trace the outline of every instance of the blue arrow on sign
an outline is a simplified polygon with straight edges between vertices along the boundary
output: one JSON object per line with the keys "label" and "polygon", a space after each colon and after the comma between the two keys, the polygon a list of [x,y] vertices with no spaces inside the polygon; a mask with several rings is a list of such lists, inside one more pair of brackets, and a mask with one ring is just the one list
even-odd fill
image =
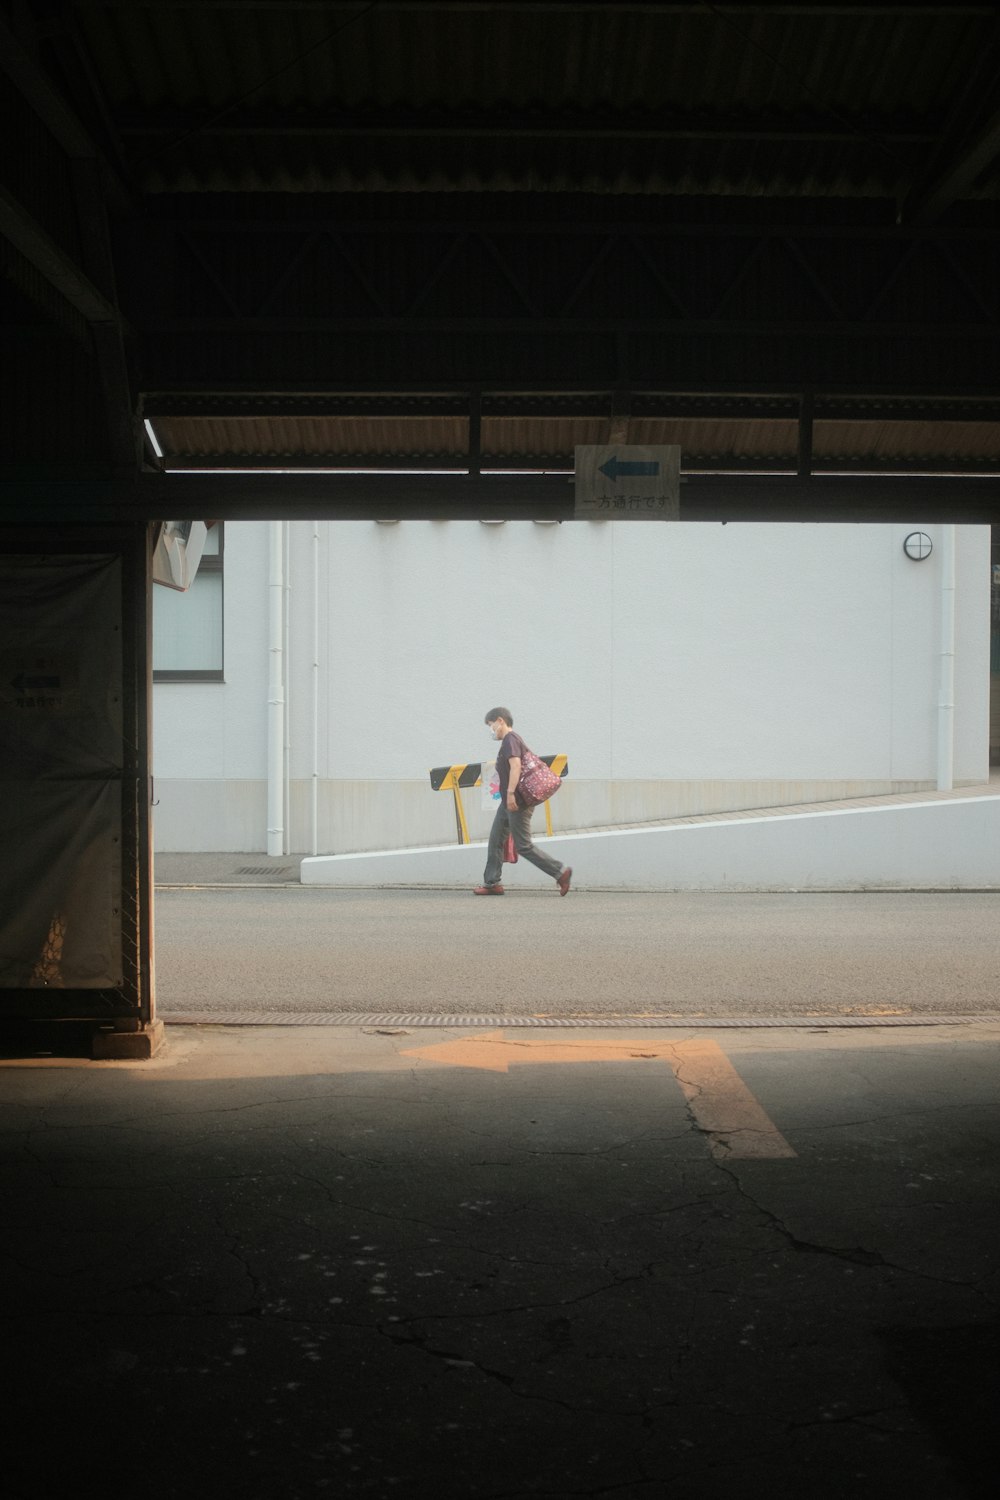
{"label": "blue arrow on sign", "polygon": [[619,460],[618,455],[614,455],[599,467],[599,471],[614,482],[620,477],[657,476],[660,471],[660,461],[641,461]]}

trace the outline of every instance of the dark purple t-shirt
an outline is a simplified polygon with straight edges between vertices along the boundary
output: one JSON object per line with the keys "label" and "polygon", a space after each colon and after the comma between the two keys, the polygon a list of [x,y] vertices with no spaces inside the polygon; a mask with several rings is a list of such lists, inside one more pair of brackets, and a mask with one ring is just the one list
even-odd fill
{"label": "dark purple t-shirt", "polygon": [[[512,757],[522,759],[529,750],[522,738],[511,729],[504,737],[497,752],[496,763],[498,774],[501,805],[506,807],[510,774],[509,762]],[[519,805],[523,805],[522,801],[515,788],[515,795]]]}

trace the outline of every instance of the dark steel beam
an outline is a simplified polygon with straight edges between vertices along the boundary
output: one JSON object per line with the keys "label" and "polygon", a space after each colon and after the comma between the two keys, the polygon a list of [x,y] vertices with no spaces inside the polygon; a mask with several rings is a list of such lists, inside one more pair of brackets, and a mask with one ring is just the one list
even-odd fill
{"label": "dark steel beam", "polygon": [[[554,237],[678,240],[848,241],[859,244],[953,244],[993,242],[1000,233],[1000,211],[993,203],[980,206],[993,212],[993,222],[927,227],[900,225],[887,219],[884,205],[875,200],[852,200],[848,206],[832,200],[801,200],[809,219],[796,223],[794,201],[780,201],[781,219],[776,218],[776,199],[759,199],[765,218],[755,223],[750,205],[740,200],[741,219],[734,222],[729,207],[721,221],[636,219],[634,203],[627,204],[630,217],[607,220],[585,218],[568,207],[548,221],[542,217],[496,217],[496,194],[487,194],[482,218],[445,212],[453,195],[414,194],[411,217],[366,218],[358,211],[364,192],[336,195],[337,218],[319,216],[315,209],[290,217],[263,214],[259,199],[272,199],[281,195],[240,195],[239,203],[249,209],[245,216],[227,217],[219,211],[218,196],[205,194],[205,214],[193,216],[188,198],[181,213],[170,203],[169,195],[154,196],[148,206],[161,208],[160,216],[123,222],[139,234],[220,234],[278,236],[300,233],[367,235],[379,241],[466,234],[488,237],[518,237],[527,242]],[[552,194],[548,202],[574,205],[586,194]],[[649,209],[662,215],[663,199],[650,198]],[[523,204],[525,195],[511,194],[513,202]],[[621,213],[625,206],[611,199],[614,208]],[[397,201],[405,194],[382,194]],[[873,217],[864,219],[866,207]]]}
{"label": "dark steel beam", "polygon": [[[193,137],[217,139],[402,140],[514,140],[580,142],[608,141],[621,143],[687,141],[835,144],[865,147],[860,127],[831,124],[829,118],[796,119],[785,114],[771,119],[755,116],[664,115],[663,111],[613,115],[603,112],[598,120],[536,111],[519,117],[511,111],[442,112],[425,109],[359,118],[356,114],[317,109],[293,120],[276,111],[200,123],[198,115],[180,113],[130,114],[119,118],[116,129],[123,140],[155,141],[157,152],[175,139],[182,145]],[[880,142],[925,147],[937,139],[933,127],[888,121],[876,128]],[[867,119],[863,128],[871,133],[874,124]]]}
{"label": "dark steel beam", "polygon": [[[390,451],[302,451],[288,456],[258,449],[249,443],[244,446],[214,450],[210,459],[196,452],[177,451],[176,447],[169,447],[162,468],[172,473],[236,472],[250,473],[267,469],[301,473],[360,471],[371,473],[385,473],[391,471],[464,473],[481,471],[473,465],[470,451],[440,452],[430,450]],[[533,457],[517,464],[507,461],[487,464],[490,469],[503,468],[510,469],[541,468],[542,464]]]}
{"label": "dark steel beam", "polygon": [[0,186],[0,231],[84,319],[91,324],[120,324],[120,316],[117,310],[68,254],[60,248],[28,211],[5,189]]}
{"label": "dark steel beam", "polygon": [[91,321],[91,331],[99,378],[104,398],[110,455],[115,468],[125,473],[137,471],[141,455],[140,429],[131,389],[123,328],[118,308],[106,202],[102,190],[102,172],[95,158],[75,158],[70,164],[84,265],[108,299],[115,315],[111,320],[104,318]]}
{"label": "dark steel beam", "polygon": [[[768,455],[747,458],[727,452],[711,456],[685,455],[685,483],[689,478],[757,475],[838,477],[846,474],[900,476],[911,474],[922,479],[932,474],[989,477],[1000,474],[1000,452],[992,458],[957,459],[951,456],[922,455],[920,459],[838,456],[835,460],[813,458],[808,469],[797,449],[784,446]],[[466,454],[312,453],[281,461],[281,472],[291,474],[341,473],[349,471],[376,476],[391,471],[403,473],[430,471],[443,475],[487,474],[492,476],[540,473],[572,474],[574,463],[574,448],[558,452],[492,452],[484,449],[477,469]],[[229,474],[240,472],[250,474],[276,468],[275,454],[242,449],[232,452],[230,464],[225,453],[214,453],[210,471]],[[210,472],[204,458],[197,455],[173,455],[163,469],[172,474]]]}
{"label": "dark steel beam", "polygon": [[977,177],[1000,151],[1000,113],[995,106],[1000,64],[1000,9],[995,7],[990,26],[981,30],[975,54],[950,85],[949,107],[939,122],[937,147],[928,153],[919,173],[911,182],[899,216],[903,224],[927,225],[935,223],[961,197],[966,197]]}
{"label": "dark steel beam", "polygon": [[509,334],[521,336],[551,335],[554,339],[579,333],[659,335],[665,338],[689,336],[787,339],[792,336],[876,339],[960,339],[994,343],[998,337],[998,326],[978,320],[948,322],[847,319],[843,321],[716,317],[701,319],[582,316],[524,318],[494,317],[474,313],[467,316],[413,317],[331,316],[268,318],[177,317],[169,320],[153,319],[143,324],[143,332],[156,336],[202,335],[335,334]]}
{"label": "dark steel beam", "polygon": [[[846,4],[830,0],[800,0],[796,3],[753,4],[754,14],[799,17],[841,16],[850,18],[926,16],[929,12],[980,18],[991,16],[995,7],[985,4],[932,5],[916,3]],[[76,10],[92,9],[206,10],[320,10],[326,12],[356,14],[360,0],[69,0]],[[704,15],[706,6],[696,0],[502,0],[502,10],[513,13],[546,13],[563,14],[614,12],[638,15]],[[386,12],[434,13],[496,11],[499,0],[379,0],[378,10]],[[722,3],[710,8],[721,15],[746,18],[747,3]]]}
{"label": "dark steel beam", "polygon": [[857,389],[851,392],[816,394],[814,400],[814,416],[815,420],[937,422],[941,421],[986,422],[1000,422],[1000,394],[984,390],[978,393],[949,391],[937,393],[897,391],[893,396],[883,390],[868,394]]}
{"label": "dark steel beam", "polygon": [[[186,386],[177,389],[163,388],[144,393],[144,415],[151,417],[345,417],[358,420],[399,417],[460,418],[468,416],[472,399],[480,400],[482,416],[605,418],[616,394],[611,390],[553,388],[518,391],[457,387],[453,394],[416,388],[411,392],[383,393],[333,387],[323,392],[283,389],[238,391]],[[828,388],[814,394],[814,420],[1000,422],[1000,392],[972,387],[960,391],[900,390],[888,395],[882,386],[871,391],[857,385],[840,390]],[[634,417],[797,418],[802,394],[743,385],[735,389],[680,390],[640,388],[624,393]]]}
{"label": "dark steel beam", "polygon": [[[104,398],[111,458],[116,468],[131,473],[138,465],[139,449],[124,349],[124,326],[117,306],[52,238],[11,194],[0,186],[0,232],[59,295],[89,326],[92,349]],[[107,241],[103,198],[99,197],[99,167],[92,158],[75,158],[71,164],[75,179],[85,256],[97,275],[113,284],[110,251]],[[42,306],[48,315],[59,310],[55,308]]]}
{"label": "dark steel beam", "polygon": [[109,165],[108,197],[113,200],[117,209],[125,210],[128,189],[124,154],[107,94],[88,46],[82,34],[77,15],[64,5],[57,18],[53,17],[46,25],[46,37],[65,80],[73,80],[80,92],[74,96],[74,102],[82,108],[88,108],[99,137],[98,145]]}
{"label": "dark steel beam", "polygon": [[979,177],[995,160],[1000,153],[1000,109],[998,109],[973,139],[965,144],[946,167],[941,170],[933,182],[904,205],[903,220],[921,227],[933,224],[958,200],[966,196]]}
{"label": "dark steel beam", "polygon": [[[142,474],[132,482],[108,480],[85,483],[0,478],[0,526],[53,525],[82,527],[163,519],[340,519],[573,520],[574,482],[570,475],[272,474]],[[680,519],[710,522],[763,521],[1000,524],[1000,477],[847,476],[689,475],[682,480]]]}
{"label": "dark steel beam", "polygon": [[98,163],[116,208],[126,211],[133,209],[131,196],[71,107],[34,59],[4,18],[0,15],[0,64],[24,98],[69,159],[89,159]]}
{"label": "dark steel beam", "polygon": [[110,451],[114,466],[123,472],[135,472],[139,454],[124,345],[124,329],[115,294],[114,271],[107,218],[107,198],[112,195],[120,208],[132,211],[131,197],[79,118],[7,22],[0,15],[0,64],[66,157],[69,166],[82,245],[82,267],[56,243],[13,196],[0,188],[0,231],[87,322],[105,403]]}
{"label": "dark steel beam", "polygon": [[478,475],[482,470],[482,406],[481,399],[477,393],[473,395],[470,401],[468,432],[468,467],[471,474]]}
{"label": "dark steel beam", "polygon": [[815,404],[813,393],[809,390],[802,395],[798,417],[798,453],[797,472],[800,477],[810,476],[813,469],[814,417]]}
{"label": "dark steel beam", "polygon": [[[149,262],[184,265],[186,278],[178,285],[161,276],[151,289],[134,275],[122,290],[148,334],[219,334],[238,328],[250,334],[507,332],[532,337],[579,332],[679,336],[724,331],[753,337],[759,330],[868,338],[942,334],[994,339],[997,325],[995,259],[1000,223],[971,240],[931,231],[885,235],[856,227],[848,236],[809,234],[747,225],[678,231],[676,226],[585,226],[568,219],[558,225],[508,223],[504,230],[464,229],[448,224],[334,226],[312,231],[299,222],[281,220],[260,233],[244,223],[182,229],[168,220],[123,228],[117,248],[126,270]],[[278,262],[268,279],[281,291],[241,296],[239,275],[227,266]],[[334,298],[316,309],[313,283],[331,263],[337,270]],[[841,249],[857,263],[855,275],[842,277]],[[368,259],[374,267],[361,285],[355,263]],[[940,283],[941,296],[927,292]]]}
{"label": "dark steel beam", "polygon": [[469,416],[470,402],[477,393],[457,394],[420,391],[411,394],[375,393],[367,394],[356,391],[302,392],[233,392],[209,390],[161,391],[146,392],[144,398],[144,414],[148,417],[164,416],[249,417],[336,417],[365,418],[410,417],[449,418]]}

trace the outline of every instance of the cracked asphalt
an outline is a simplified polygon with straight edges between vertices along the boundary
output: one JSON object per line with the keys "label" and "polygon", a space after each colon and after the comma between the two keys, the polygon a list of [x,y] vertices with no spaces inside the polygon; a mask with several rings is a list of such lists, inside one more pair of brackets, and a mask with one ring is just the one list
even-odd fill
{"label": "cracked asphalt", "polygon": [[[14,1056],[0,1062],[0,1166],[5,1194],[0,1301],[7,1372],[4,1492],[18,1500],[92,1489],[149,1500],[335,1496],[612,1497],[658,1500],[682,1485],[696,1497],[961,1497],[994,1494],[992,1439],[998,1371],[997,1262],[1000,1024],[970,1022],[923,1029],[647,1032],[610,1028],[566,1035],[365,1027],[169,1027],[166,1047],[145,1064]],[[757,1154],[771,1136],[787,1145],[784,1154]]]}

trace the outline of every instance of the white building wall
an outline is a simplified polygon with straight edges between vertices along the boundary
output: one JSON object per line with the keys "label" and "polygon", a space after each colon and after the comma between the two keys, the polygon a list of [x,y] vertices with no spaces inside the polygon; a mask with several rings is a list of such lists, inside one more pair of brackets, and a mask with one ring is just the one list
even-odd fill
{"label": "white building wall", "polygon": [[[319,524],[319,598],[313,597],[313,523],[288,526],[289,851],[311,853],[313,621],[319,609],[318,853],[442,843],[455,834],[453,798],[429,788],[429,767],[488,757],[492,743],[481,720],[487,707],[506,702],[534,749],[570,755],[570,776],[551,806],[557,831],[935,785],[940,619],[940,547],[922,564],[906,559],[901,543],[912,526],[759,524],[336,522]],[[159,684],[155,690],[156,841],[158,849],[262,850],[266,844],[267,523],[237,523],[226,526],[225,684]],[[989,531],[979,526],[958,529],[955,781],[971,785],[988,778]],[[476,791],[463,794],[472,837],[483,836],[490,820]]]}

